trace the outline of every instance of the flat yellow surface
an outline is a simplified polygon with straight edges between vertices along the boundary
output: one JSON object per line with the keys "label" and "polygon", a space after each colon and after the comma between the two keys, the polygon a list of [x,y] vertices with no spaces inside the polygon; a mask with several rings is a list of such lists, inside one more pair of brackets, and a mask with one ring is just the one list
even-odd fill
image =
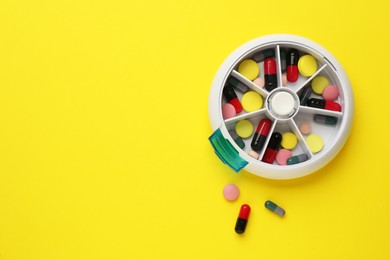
{"label": "flat yellow surface", "polygon": [[[268,1],[108,1],[91,0],[29,1],[1,0],[0,7],[0,260],[89,259],[367,259],[390,259],[390,216],[389,103],[390,19],[388,1]],[[344,149],[330,165],[306,178],[289,181],[270,181],[245,172],[237,174],[222,164],[213,151],[207,139],[211,132],[208,119],[207,102],[211,81],[222,61],[236,48],[251,39],[273,33],[289,33],[304,36],[321,44],[337,57],[350,77],[356,100],[356,114],[351,135]],[[252,211],[246,233],[241,237],[233,231],[239,208],[244,203],[251,205]],[[224,201],[222,189],[228,183],[235,183],[241,190],[240,198],[234,202]],[[269,198],[287,211],[283,219],[266,210],[263,204]]]}

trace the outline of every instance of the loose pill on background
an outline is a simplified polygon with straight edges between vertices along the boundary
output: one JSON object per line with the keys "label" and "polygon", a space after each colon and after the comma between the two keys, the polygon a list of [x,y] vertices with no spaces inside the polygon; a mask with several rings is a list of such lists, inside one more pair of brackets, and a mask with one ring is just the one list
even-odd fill
{"label": "loose pill on background", "polygon": [[254,128],[252,123],[248,120],[245,119],[243,120],[238,121],[235,127],[235,128],[237,135],[243,138],[248,138],[252,135]]}
{"label": "loose pill on background", "polygon": [[292,149],[297,145],[297,137],[291,132],[287,132],[283,134],[282,137],[281,145],[283,148],[291,150]]}
{"label": "loose pill on background", "polygon": [[258,158],[259,160],[259,154],[256,152],[252,150],[249,150],[248,152],[248,156],[249,155],[257,160]]}
{"label": "loose pill on background", "polygon": [[316,59],[312,56],[307,54],[307,55],[302,56],[298,61],[298,69],[300,74],[306,77],[309,77],[313,75],[317,70],[317,63]]}
{"label": "loose pill on background", "polygon": [[234,130],[230,130],[229,133],[230,134],[232,138],[235,142],[241,149],[245,148],[245,144],[242,139],[238,136]]}
{"label": "loose pill on background", "polygon": [[243,107],[246,112],[252,112],[258,110],[262,107],[263,103],[263,100],[260,94],[254,91],[247,91],[242,97],[241,102]]}
{"label": "loose pill on background", "polygon": [[265,206],[266,208],[280,216],[284,216],[285,214],[285,210],[280,207],[276,204],[271,201],[270,202],[269,200],[265,202]]}
{"label": "loose pill on background", "polygon": [[232,76],[227,79],[227,83],[231,85],[241,92],[244,93],[245,93],[249,90],[248,86],[247,86],[241,82],[237,79]]}
{"label": "loose pill on background", "polygon": [[300,163],[308,160],[308,156],[305,154],[299,154],[301,155],[293,156],[287,159],[287,165],[292,165]]}
{"label": "loose pill on background", "polygon": [[306,138],[306,142],[309,148],[312,153],[317,153],[321,151],[324,145],[322,138],[319,135],[315,134],[311,134]]}
{"label": "loose pill on background", "polygon": [[333,125],[337,124],[337,120],[339,120],[335,117],[322,115],[314,115],[314,121],[321,124],[329,125]]}
{"label": "loose pill on background", "polygon": [[328,79],[326,77],[322,76],[317,76],[312,80],[311,85],[312,89],[315,94],[322,95],[324,88],[328,86],[330,83]]}
{"label": "loose pill on background", "polygon": [[310,122],[306,121],[304,122],[302,122],[299,127],[300,132],[305,135],[306,135],[310,134],[312,130],[312,126],[311,126]]}
{"label": "loose pill on background", "polygon": [[226,103],[222,105],[222,113],[223,117],[225,120],[233,117],[236,116],[236,111],[235,107],[231,104],[230,103]]}
{"label": "loose pill on background", "polygon": [[322,93],[323,98],[326,100],[328,100],[333,101],[337,99],[339,95],[339,91],[337,87],[333,85],[330,85],[325,87]]}
{"label": "loose pill on background", "polygon": [[254,80],[258,76],[260,72],[260,68],[257,63],[253,60],[245,60],[241,62],[238,68],[238,72],[250,80]]}
{"label": "loose pill on background", "polygon": [[307,106],[311,107],[324,109],[329,110],[336,111],[340,112],[342,108],[341,109],[341,105],[335,102],[331,101],[324,100],[315,98],[312,98],[307,101]]}
{"label": "loose pill on background", "polygon": [[239,195],[239,190],[237,186],[233,184],[227,184],[223,189],[223,195],[225,199],[229,201],[233,201],[237,199]]}
{"label": "loose pill on background", "polygon": [[252,82],[261,88],[263,88],[265,83],[264,79],[260,77],[257,78]]}
{"label": "loose pill on background", "polygon": [[276,157],[276,162],[280,165],[287,165],[287,159],[291,157],[292,157],[292,152],[290,150],[284,149],[280,149],[277,154]]}
{"label": "loose pill on background", "polygon": [[236,222],[235,228],[235,232],[238,234],[243,234],[245,231],[247,224],[249,216],[251,209],[249,205],[245,204],[243,204],[240,209],[239,215]]}

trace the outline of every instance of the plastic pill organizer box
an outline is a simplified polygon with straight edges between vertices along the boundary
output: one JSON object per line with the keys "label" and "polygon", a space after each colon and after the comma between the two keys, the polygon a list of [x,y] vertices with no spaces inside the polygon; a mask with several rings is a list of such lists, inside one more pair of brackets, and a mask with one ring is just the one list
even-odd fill
{"label": "plastic pill organizer box", "polygon": [[[301,177],[314,172],[329,163],[341,149],[347,140],[351,127],[353,115],[353,95],[347,75],[336,59],[325,49],[316,43],[302,37],[291,35],[270,35],[255,39],[246,43],[234,51],[223,63],[219,69],[213,81],[209,98],[209,115],[213,133],[209,139],[216,153],[221,160],[237,172],[243,169],[256,175],[272,179],[289,179]],[[273,133],[285,134],[291,132],[296,136],[297,144],[287,152],[294,156],[300,156],[305,159],[297,163],[284,165],[280,165],[276,162],[263,162],[269,146],[277,150],[284,147],[274,147]],[[222,106],[228,103],[225,92],[227,88],[234,90],[239,102],[243,102],[243,96],[249,91],[260,99],[258,108],[252,109],[245,109],[227,118],[222,114]],[[252,64],[256,61],[258,68],[258,78],[265,80],[265,71],[269,82],[270,76],[264,65],[266,58],[271,58],[276,62],[275,88],[269,88],[262,86],[253,79],[240,73],[240,65],[249,60]],[[298,79],[286,82],[285,69],[286,71],[285,56],[287,60],[287,66],[291,63],[289,56],[293,49],[298,55],[297,59],[302,59],[302,66],[309,65],[316,70],[306,75],[297,65]],[[320,93],[310,90],[306,100],[302,103],[302,95],[314,86],[321,85],[320,78],[326,81],[323,85],[332,85],[338,94],[333,101],[326,101]],[[254,152],[251,144],[259,124],[264,119],[269,122],[269,129],[264,137],[264,143],[258,151]],[[238,124],[243,121],[250,125],[247,136],[238,137]],[[318,137],[320,144],[313,144],[316,146],[320,145],[319,149],[313,148],[312,140],[308,140],[311,135]],[[310,124],[310,134],[300,129],[301,123]],[[333,104],[333,102],[340,104],[339,109],[328,108],[322,104]],[[311,59],[303,61],[304,55]],[[312,99],[308,105],[307,99]],[[249,74],[253,73],[253,67]],[[314,78],[317,82],[313,83]]]}

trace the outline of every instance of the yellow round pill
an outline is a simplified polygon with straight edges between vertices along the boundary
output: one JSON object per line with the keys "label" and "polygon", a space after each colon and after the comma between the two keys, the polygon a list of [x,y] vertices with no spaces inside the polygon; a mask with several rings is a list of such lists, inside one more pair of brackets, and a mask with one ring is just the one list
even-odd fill
{"label": "yellow round pill", "polygon": [[241,102],[243,107],[246,112],[252,112],[258,110],[262,107],[263,103],[263,100],[260,94],[254,91],[247,91],[242,97],[242,98]]}
{"label": "yellow round pill", "polygon": [[298,61],[298,69],[301,75],[308,77],[312,76],[317,70],[317,62],[315,58],[313,56],[309,55],[303,55]]}
{"label": "yellow round pill", "polygon": [[297,137],[291,132],[287,132],[282,135],[282,137],[281,146],[286,149],[290,150],[294,148],[297,144]]}
{"label": "yellow round pill", "polygon": [[314,78],[311,84],[312,89],[315,94],[322,95],[324,88],[328,86],[330,84],[328,79],[326,77],[322,76],[318,76]]}
{"label": "yellow round pill", "polygon": [[248,138],[252,135],[254,128],[252,123],[248,120],[241,120],[236,124],[235,128],[237,135],[243,138]]}
{"label": "yellow round pill", "polygon": [[253,80],[257,78],[260,73],[260,68],[256,62],[252,60],[245,60],[241,62],[238,68],[238,72],[250,80]]}
{"label": "yellow round pill", "polygon": [[312,153],[317,153],[322,150],[323,146],[324,146],[322,138],[318,135],[314,134],[310,134],[306,139],[306,142],[309,148]]}

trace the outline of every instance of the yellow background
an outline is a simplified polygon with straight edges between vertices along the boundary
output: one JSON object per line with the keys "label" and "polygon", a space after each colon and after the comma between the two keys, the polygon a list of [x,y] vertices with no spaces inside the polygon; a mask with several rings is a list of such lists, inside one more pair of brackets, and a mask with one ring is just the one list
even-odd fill
{"label": "yellow background", "polygon": [[[390,219],[389,100],[389,36],[390,16],[387,1],[274,1],[121,1],[47,0],[23,1],[1,0],[0,5],[0,259],[313,259],[390,259]],[[344,149],[330,165],[306,178],[289,181],[271,181],[246,173],[235,174],[216,157],[207,139],[211,132],[208,119],[207,104],[211,81],[222,61],[237,47],[251,39],[273,33],[292,33],[312,39],[327,48],[342,64],[350,78],[355,96],[356,108],[352,133]],[[246,233],[242,236],[235,235],[233,228],[241,203],[251,204],[252,211]],[[230,204],[222,196],[222,187],[232,181],[242,190],[239,200]],[[267,211],[262,204],[269,198],[286,208],[287,216],[282,219]]]}

